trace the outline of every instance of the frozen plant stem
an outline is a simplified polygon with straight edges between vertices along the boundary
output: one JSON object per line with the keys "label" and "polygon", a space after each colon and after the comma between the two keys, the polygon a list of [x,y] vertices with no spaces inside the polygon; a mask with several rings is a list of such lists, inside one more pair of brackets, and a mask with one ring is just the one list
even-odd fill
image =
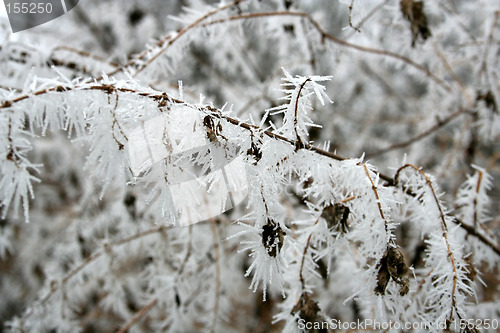
{"label": "frozen plant stem", "polygon": [[212,233],[214,249],[215,257],[215,286],[214,291],[215,295],[214,297],[215,301],[213,309],[213,316],[211,328],[211,332],[216,332],[217,322],[219,311],[219,305],[220,297],[221,289],[220,291],[221,286],[220,265],[220,254],[219,239],[217,229],[217,223],[215,219],[210,219],[210,226]]}
{"label": "frozen plant stem", "polygon": [[444,213],[431,181],[427,175],[419,168],[411,164],[406,164],[397,170],[395,177],[396,184],[398,183],[400,174],[404,169],[408,168],[412,169],[422,176],[425,180],[426,184],[430,190],[433,198],[438,209],[440,219],[442,235],[444,241],[448,252],[448,258],[452,267],[453,273],[453,281],[451,295],[452,301],[450,313],[449,317],[450,323],[453,319],[453,312],[455,311],[459,317],[460,315],[458,310],[456,307],[456,303],[455,294],[457,282],[457,271],[454,254],[451,250],[450,244],[448,238],[448,228],[446,222]]}
{"label": "frozen plant stem", "polygon": [[294,127],[296,138],[297,143],[298,141],[298,146],[296,147],[300,148],[304,146],[304,143],[300,136],[298,132],[298,111],[299,99],[301,95],[302,91],[302,90],[307,83],[308,82],[312,79],[308,78],[300,85],[295,102],[294,111]]}
{"label": "frozen plant stem", "polygon": [[130,320],[130,321],[125,324],[118,332],[119,333],[125,333],[135,324],[143,317],[144,317],[149,310],[155,306],[158,301],[157,297],[151,301],[133,316]]}
{"label": "frozen plant stem", "polygon": [[448,84],[433,74],[430,70],[423,66],[404,56],[397,53],[385,50],[376,49],[355,44],[346,41],[338,38],[324,31],[320,24],[307,13],[302,12],[278,11],[274,12],[265,12],[245,14],[230,17],[227,19],[214,20],[206,24],[211,24],[222,23],[227,21],[244,20],[254,18],[276,17],[280,16],[301,17],[306,18],[320,34],[323,40],[328,40],[334,43],[363,52],[385,56],[399,60],[413,67],[422,72],[436,83],[447,92],[451,92],[452,90]]}
{"label": "frozen plant stem", "polygon": [[[85,8],[83,25],[70,14],[55,29],[48,25],[35,35],[50,37],[41,47],[33,47],[29,30],[15,38],[8,31],[0,43],[0,209],[0,298],[7,304],[20,304],[14,311],[0,305],[0,318],[12,331],[181,332],[200,331],[297,331],[302,320],[316,324],[335,317],[344,322],[354,318],[446,324],[451,332],[455,323],[489,317],[496,312],[496,269],[500,250],[496,240],[498,188],[495,147],[500,133],[498,74],[494,65],[498,49],[500,7],[492,2],[424,2],[415,0],[329,1],[327,7],[316,1],[268,0],[187,1],[183,4],[158,0],[126,2],[88,0],[94,4]],[[26,226],[16,214],[21,206],[34,222]],[[484,281],[493,298],[478,284]]]}
{"label": "frozen plant stem", "polygon": [[[162,103],[185,104],[187,102],[171,97],[164,93],[154,93],[127,88],[117,88],[104,84],[99,84],[87,85],[85,84],[81,87],[78,86],[74,87],[58,86],[46,89],[40,90],[29,95],[23,95],[13,99],[5,101],[0,107],[0,112],[4,112],[13,105],[37,96],[52,93],[62,93],[79,90],[84,91],[88,90],[93,91],[101,91],[109,94],[113,92],[117,93],[134,94],[138,96],[148,98]],[[309,150],[326,157],[339,161],[347,160],[346,157],[322,149],[308,143],[301,143],[297,140],[290,139],[282,135],[277,134],[271,131],[262,129],[258,126],[246,123],[240,120],[221,114],[219,110],[211,106],[205,106],[205,111],[211,113],[214,117],[223,119],[229,123],[251,132],[258,132],[271,138],[288,143],[296,147],[302,146],[303,149]],[[398,144],[368,155],[370,157],[398,148],[406,146],[427,136],[465,112],[465,109],[460,109],[426,131],[406,142]],[[458,224],[469,233],[473,235],[492,248],[496,253],[500,255],[500,247],[494,244],[482,235],[473,231],[457,219],[454,219]],[[386,182],[388,186],[396,185],[394,178],[379,172],[378,177]],[[188,104],[187,107],[194,107]]]}
{"label": "frozen plant stem", "polygon": [[[108,251],[113,247],[122,245],[143,237],[158,233],[164,232],[172,228],[168,226],[159,226],[151,229],[136,233],[136,234],[108,243],[104,245],[104,250],[96,252],[88,257],[79,265],[73,269],[66,275],[59,281],[61,282],[55,281],[52,285],[49,292],[36,303],[42,305],[46,303],[55,293],[65,287],[68,281],[80,272],[90,264],[100,257]],[[34,313],[29,310],[28,315]]]}

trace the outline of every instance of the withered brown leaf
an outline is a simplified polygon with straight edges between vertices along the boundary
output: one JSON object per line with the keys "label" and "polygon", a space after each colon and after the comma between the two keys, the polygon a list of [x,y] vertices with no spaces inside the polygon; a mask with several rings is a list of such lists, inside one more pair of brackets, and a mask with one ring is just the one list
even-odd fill
{"label": "withered brown leaf", "polygon": [[424,11],[424,2],[416,0],[401,0],[400,5],[403,16],[409,21],[411,25],[412,39],[412,47],[414,47],[417,40],[420,36],[424,41],[431,36],[431,32],[427,21],[427,17]]}
{"label": "withered brown leaf", "polygon": [[267,224],[263,226],[262,236],[262,240],[263,246],[266,248],[268,255],[275,258],[280,251],[283,245],[285,232],[281,228],[278,224],[271,219],[268,218]]}
{"label": "withered brown leaf", "polygon": [[382,258],[379,264],[379,270],[377,276],[377,285],[375,288],[375,293],[383,295],[391,278],[395,282],[401,286],[399,291],[401,296],[406,295],[409,291],[409,275],[410,271],[405,262],[402,252],[397,247],[388,246],[386,253]]}
{"label": "withered brown leaf", "polygon": [[335,203],[334,205],[330,205],[324,208],[321,217],[325,219],[329,228],[334,228],[334,229],[343,233],[348,233],[348,227],[347,220],[349,216],[350,211],[348,207],[340,203]]}

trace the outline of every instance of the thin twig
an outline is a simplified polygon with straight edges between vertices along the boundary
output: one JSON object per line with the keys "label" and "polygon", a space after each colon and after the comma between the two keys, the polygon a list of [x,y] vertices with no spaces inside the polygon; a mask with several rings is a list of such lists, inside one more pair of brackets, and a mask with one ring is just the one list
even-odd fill
{"label": "thin twig", "polygon": [[407,57],[397,53],[385,50],[377,49],[363,46],[351,43],[336,37],[326,32],[315,19],[314,20],[310,14],[303,12],[276,11],[274,12],[266,12],[243,14],[216,20],[206,23],[206,25],[217,24],[232,21],[256,18],[274,17],[281,16],[292,16],[306,18],[320,34],[323,40],[328,40],[336,44],[340,45],[360,51],[373,54],[385,56],[401,61],[407,64],[423,73],[447,92],[451,92],[452,90],[450,86],[441,79],[433,74],[429,69],[422,65],[415,62]]}
{"label": "thin twig", "polygon": [[[257,132],[270,138],[289,143],[295,147],[300,143],[297,141],[261,128],[259,126],[246,123],[234,118],[227,116],[221,114],[220,110],[210,106],[205,106],[205,112],[211,112],[213,116],[223,119],[227,122],[246,130],[253,132]],[[50,93],[64,93],[65,91],[84,90],[94,90],[109,93],[110,89],[110,85],[101,84],[97,84],[92,86],[81,88],[77,87],[73,88],[58,86],[38,91],[30,95],[23,95],[11,100],[4,101],[3,105],[0,105],[0,109],[7,109],[13,105],[32,97]],[[164,100],[164,101],[177,104],[190,105],[181,100],[173,98],[163,93],[154,94],[145,91],[143,92],[127,88],[113,88],[113,90],[118,92],[135,94],[139,96],[152,99],[156,101]],[[465,113],[465,109],[460,109],[446,118],[430,129],[415,138],[410,142],[398,144],[394,149],[405,146],[428,135],[448,122],[461,113]],[[323,156],[331,158],[338,161],[343,161],[349,158],[322,149],[307,143],[303,143],[303,149],[309,150]],[[393,178],[382,173],[378,173],[379,178],[386,181],[386,186],[392,186],[396,185]],[[483,242],[493,248],[494,251],[500,255],[500,250],[479,234],[475,235]],[[369,154],[368,156],[372,157],[376,154]],[[192,107],[201,110],[199,107],[191,106]],[[467,231],[469,230],[459,223]],[[407,190],[405,193],[410,194]]]}
{"label": "thin twig", "polygon": [[403,148],[421,140],[435,132],[440,129],[459,116],[466,113],[467,109],[461,107],[460,109],[449,115],[445,119],[440,120],[434,125],[425,131],[405,141],[391,145],[387,147],[371,153],[366,153],[366,158],[372,158],[386,153],[398,149]]}
{"label": "thin twig", "polygon": [[491,45],[493,45],[493,40],[494,32],[495,30],[500,17],[500,11],[498,10],[496,11],[495,12],[494,19],[488,37],[488,41],[485,46],[484,51],[483,57],[480,68],[480,75],[483,74],[488,85],[489,85],[489,80],[487,67],[488,65],[488,61],[487,61],[489,50]]}
{"label": "thin twig", "polygon": [[383,221],[384,221],[385,231],[388,232],[388,222],[383,212],[380,199],[377,188],[372,178],[369,173],[369,171],[365,163],[358,163],[363,166],[365,173],[369,180],[371,184],[372,190],[374,193],[379,212],[380,215]]}
{"label": "thin twig", "polygon": [[55,51],[62,50],[77,54],[83,57],[89,58],[106,64],[107,65],[114,67],[119,67],[120,65],[114,62],[107,60],[104,58],[97,55],[91,54],[85,51],[76,49],[72,47],[67,46],[63,45],[65,46],[58,46],[53,49],[51,53],[53,58]]}
{"label": "thin twig", "polygon": [[220,275],[220,253],[219,240],[217,231],[216,222],[214,219],[210,219],[210,224],[213,238],[215,257],[215,301],[213,309],[213,317],[212,321],[211,332],[215,333],[216,331],[219,307],[220,291],[221,286]]}
{"label": "thin twig", "polygon": [[[107,74],[109,76],[113,75],[135,65],[136,68],[132,76],[135,76],[141,72],[163,53],[170,46],[182,37],[182,36],[208,18],[220,12],[237,5],[246,0],[236,0],[228,4],[217,8],[205,14],[187,26],[177,31],[175,35],[169,34],[158,41],[153,47],[146,50],[137,57],[128,62],[127,64]],[[161,49],[155,54],[151,56],[148,60],[143,62],[143,59],[153,50],[158,48]]]}
{"label": "thin twig", "polygon": [[397,170],[394,180],[395,179],[396,185],[399,180],[399,176],[404,169],[409,168],[413,169],[418,173],[425,179],[426,183],[430,190],[435,202],[438,209],[439,214],[442,233],[442,236],[444,240],[453,272],[452,293],[451,291],[452,302],[450,315],[448,320],[452,321],[453,317],[453,311],[455,311],[459,317],[460,315],[456,305],[456,298],[455,294],[457,282],[457,271],[454,254],[451,250],[450,244],[448,238],[448,228],[446,222],[445,214],[433,186],[431,181],[424,171],[420,168],[419,168],[412,164],[406,164]]}
{"label": "thin twig", "polygon": [[[482,242],[490,247],[496,254],[500,256],[500,246],[497,245],[487,238],[473,227],[466,224],[462,221],[459,219],[454,217],[453,222],[458,225],[462,228],[470,235],[474,236],[480,240]],[[484,231],[488,232],[488,228]]]}
{"label": "thin twig", "polygon": [[477,210],[478,200],[479,193],[481,189],[483,174],[482,170],[478,170],[478,179],[477,181],[475,195],[473,201],[473,212],[474,210],[473,217],[473,226],[476,231],[478,230],[478,223],[479,225]]}
{"label": "thin twig", "polygon": [[125,333],[135,324],[154,306],[155,306],[158,301],[158,298],[155,298],[145,306],[134,315],[118,332],[119,333]]}
{"label": "thin twig", "polygon": [[186,254],[182,263],[177,273],[177,276],[180,277],[183,272],[190,257],[192,252],[192,234],[193,224],[189,224],[188,227],[188,242]]}
{"label": "thin twig", "polygon": [[443,63],[444,67],[448,72],[452,78],[456,81],[462,93],[462,94],[466,99],[469,106],[472,106],[474,102],[473,101],[470,95],[466,89],[464,85],[458,76],[455,72],[445,56],[444,55],[437,44],[433,42],[434,49],[438,57],[441,61]]}
{"label": "thin twig", "polygon": [[164,226],[160,226],[140,232],[130,236],[105,244],[104,247],[106,249],[96,252],[85,259],[81,264],[74,268],[58,283],[57,282],[51,287],[49,292],[42,298],[36,303],[42,305],[48,301],[57,291],[64,287],[69,280],[81,271],[87,266],[108,251],[112,247],[122,245],[129,242],[143,237],[170,229],[172,227]]}
{"label": "thin twig", "polygon": [[117,118],[116,117],[116,111],[118,106],[119,100],[118,94],[116,94],[116,98],[115,105],[114,109],[109,111],[112,113],[113,119],[112,127],[111,132],[112,130],[112,136],[116,143],[117,143],[120,151],[124,148],[124,144],[119,141],[116,137],[114,131],[114,129],[116,124],[118,128],[120,133],[125,140],[128,141],[128,137],[127,136],[124,132]]}
{"label": "thin twig", "polygon": [[354,3],[355,0],[351,0],[351,3],[348,8],[349,10],[349,26],[353,29],[358,32],[360,32],[362,31],[358,28],[360,27],[355,27],[352,22],[352,14]]}
{"label": "thin twig", "polygon": [[[359,22],[357,26],[358,30],[360,30],[363,25],[379,10],[385,6],[390,0],[385,0],[385,1],[381,3],[375,7]],[[351,38],[357,31],[356,30],[352,30],[349,34],[345,36],[345,38],[346,40]]]}
{"label": "thin twig", "polygon": [[[304,248],[299,271],[299,280],[301,284],[302,291],[306,290],[305,289],[305,281],[303,275],[303,269],[305,261],[306,254],[309,247],[313,232],[311,230],[311,232],[308,237]],[[313,225],[313,227],[317,225],[320,220],[321,215],[315,222]]]}
{"label": "thin twig", "polygon": [[307,78],[300,86],[296,99],[294,109],[294,130],[296,135],[296,139],[301,147],[303,146],[303,142],[298,132],[298,108],[299,100],[302,90],[306,84],[307,82],[311,81],[311,78]]}

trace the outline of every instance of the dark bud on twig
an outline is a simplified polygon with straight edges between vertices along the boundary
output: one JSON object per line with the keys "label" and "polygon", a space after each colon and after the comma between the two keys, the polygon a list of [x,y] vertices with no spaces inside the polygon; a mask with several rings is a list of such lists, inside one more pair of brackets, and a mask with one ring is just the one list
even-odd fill
{"label": "dark bud on twig", "polygon": [[330,205],[324,208],[321,217],[325,219],[329,228],[343,233],[347,233],[349,227],[347,221],[350,211],[348,207],[340,203],[335,203],[334,205]]}
{"label": "dark bud on twig", "polygon": [[251,146],[247,151],[247,155],[251,155],[253,156],[255,161],[254,162],[253,164],[255,165],[259,162],[262,157],[262,152],[260,148],[256,143],[252,141]]}
{"label": "dark bud on twig", "polygon": [[263,226],[262,237],[262,242],[267,251],[268,255],[275,258],[280,251],[283,245],[285,232],[280,228],[280,226],[270,219],[268,219],[267,224]]}
{"label": "dark bud on twig", "polygon": [[144,12],[138,8],[136,8],[129,13],[129,23],[133,26],[137,25],[143,18],[144,16]]}
{"label": "dark bud on twig", "polygon": [[404,257],[400,250],[394,247],[388,247],[386,254],[382,258],[379,264],[379,269],[377,277],[377,285],[375,289],[375,293],[384,295],[387,286],[391,278],[395,282],[400,285],[400,296],[406,295],[409,291],[409,269],[404,261]]}
{"label": "dark bud on twig", "polygon": [[424,11],[424,4],[422,1],[412,0],[401,0],[400,5],[403,16],[409,21],[411,25],[412,39],[412,47],[414,47],[415,43],[419,36],[424,40],[425,40],[431,36],[431,32],[428,24],[426,15]]}
{"label": "dark bud on twig", "polygon": [[206,129],[207,137],[211,143],[218,143],[219,141],[217,137],[219,136],[227,141],[227,138],[221,133],[222,131],[222,126],[219,122],[215,123],[213,120],[211,116],[208,115],[204,117],[203,123]]}
{"label": "dark bud on twig", "polygon": [[284,5],[287,11],[288,10],[289,10],[292,5],[293,5],[293,0],[284,0]]}
{"label": "dark bud on twig", "polygon": [[477,102],[482,101],[485,103],[486,107],[488,107],[492,112],[497,113],[498,111],[497,106],[494,95],[492,93],[489,89],[486,93],[482,93],[478,92],[476,99]]}
{"label": "dark bud on twig", "polygon": [[379,264],[379,270],[377,276],[377,285],[375,288],[375,293],[380,294],[384,295],[385,293],[386,288],[390,280],[390,276],[389,272],[387,268],[386,258],[384,256]]}
{"label": "dark bud on twig", "polygon": [[137,218],[136,217],[136,205],[135,207],[136,200],[136,196],[132,193],[128,192],[126,195],[123,202],[126,207],[128,212],[133,219]]}
{"label": "dark bud on twig", "polygon": [[176,291],[175,296],[175,301],[178,308],[181,304],[181,300],[179,295]]}

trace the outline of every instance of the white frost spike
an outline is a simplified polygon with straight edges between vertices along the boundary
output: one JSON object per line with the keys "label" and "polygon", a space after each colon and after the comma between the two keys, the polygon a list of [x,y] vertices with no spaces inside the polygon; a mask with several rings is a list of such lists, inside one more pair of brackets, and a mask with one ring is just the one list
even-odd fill
{"label": "white frost spike", "polygon": [[312,110],[312,103],[310,97],[313,93],[323,106],[325,103],[325,99],[332,104],[333,102],[326,93],[326,88],[318,82],[330,81],[333,77],[329,76],[312,76],[306,77],[298,75],[294,77],[285,69],[281,68],[285,76],[281,81],[285,81],[280,85],[285,88],[281,90],[286,94],[281,99],[288,103],[266,110],[266,113],[270,112],[271,114],[284,113],[283,125],[278,131],[292,136],[296,134],[300,139],[305,139],[308,135],[307,127],[314,123],[308,115]]}

